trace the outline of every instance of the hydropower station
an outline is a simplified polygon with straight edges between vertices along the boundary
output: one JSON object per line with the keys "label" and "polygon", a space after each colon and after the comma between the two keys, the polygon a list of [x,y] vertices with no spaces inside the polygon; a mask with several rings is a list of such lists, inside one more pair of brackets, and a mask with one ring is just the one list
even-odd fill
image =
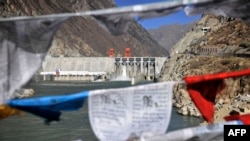
{"label": "hydropower station", "polygon": [[46,57],[44,61],[40,70],[36,76],[36,80],[49,81],[101,81],[124,80],[131,80],[133,84],[141,80],[153,80],[159,77],[160,72],[163,65],[167,58],[165,57]]}

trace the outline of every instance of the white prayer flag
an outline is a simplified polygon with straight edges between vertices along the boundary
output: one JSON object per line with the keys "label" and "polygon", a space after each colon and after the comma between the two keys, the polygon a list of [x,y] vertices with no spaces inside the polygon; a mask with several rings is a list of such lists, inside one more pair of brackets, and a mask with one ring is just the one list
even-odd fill
{"label": "white prayer flag", "polygon": [[143,137],[142,141],[223,141],[224,139],[224,125],[237,125],[242,124],[242,122],[235,120],[233,121],[226,122],[222,122],[215,124],[213,124],[205,126],[199,126],[188,128],[172,131],[165,134],[159,135],[160,136]]}
{"label": "white prayer flag", "polygon": [[68,18],[67,17],[63,18],[56,18],[38,19],[34,20],[30,19],[29,20],[11,21],[0,21],[0,78],[0,104],[6,104],[7,101],[12,98],[14,91],[19,89],[28,82],[33,75],[39,68],[50,46],[53,39],[54,34],[62,23]]}
{"label": "white prayer flag", "polygon": [[160,83],[156,83],[136,86],[125,88],[113,89],[109,89],[90,91],[89,96],[88,102],[89,106],[89,117],[92,128],[95,134],[100,140],[105,141],[122,141],[126,140],[139,138],[143,135],[155,135],[165,133],[168,127],[171,116],[172,106],[172,94],[173,86],[176,82],[162,82]]}

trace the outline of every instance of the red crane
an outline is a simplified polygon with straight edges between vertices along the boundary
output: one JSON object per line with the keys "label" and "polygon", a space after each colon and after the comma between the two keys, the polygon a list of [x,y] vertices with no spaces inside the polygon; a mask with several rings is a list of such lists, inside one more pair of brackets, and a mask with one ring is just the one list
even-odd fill
{"label": "red crane", "polygon": [[115,56],[115,52],[113,48],[110,48],[108,52],[108,56],[110,57],[114,57]]}
{"label": "red crane", "polygon": [[125,48],[124,57],[131,57],[131,49],[129,48]]}

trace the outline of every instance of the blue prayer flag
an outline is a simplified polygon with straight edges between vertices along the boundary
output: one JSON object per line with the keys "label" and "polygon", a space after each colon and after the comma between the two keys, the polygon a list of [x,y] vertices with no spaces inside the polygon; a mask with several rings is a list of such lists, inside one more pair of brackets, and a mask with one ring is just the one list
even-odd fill
{"label": "blue prayer flag", "polygon": [[59,121],[60,119],[61,111],[70,111],[77,110],[82,107],[85,99],[88,95],[89,91],[83,91],[85,92],[80,92],[75,94],[56,96],[50,96],[31,98],[9,100],[8,105],[14,108],[28,112],[46,119],[46,121],[50,122],[51,121]]}

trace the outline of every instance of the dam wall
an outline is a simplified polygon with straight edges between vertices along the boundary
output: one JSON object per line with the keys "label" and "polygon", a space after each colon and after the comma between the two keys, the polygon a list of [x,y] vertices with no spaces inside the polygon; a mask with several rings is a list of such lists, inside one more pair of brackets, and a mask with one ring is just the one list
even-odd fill
{"label": "dam wall", "polygon": [[131,79],[133,78],[138,80],[138,76],[143,77],[147,80],[152,80],[158,76],[164,63],[167,59],[164,57],[46,57],[42,65],[42,67],[39,73],[41,79],[45,80],[62,81],[72,81],[76,80],[87,81],[94,81],[98,79],[103,80],[108,80],[116,78],[122,75]]}

